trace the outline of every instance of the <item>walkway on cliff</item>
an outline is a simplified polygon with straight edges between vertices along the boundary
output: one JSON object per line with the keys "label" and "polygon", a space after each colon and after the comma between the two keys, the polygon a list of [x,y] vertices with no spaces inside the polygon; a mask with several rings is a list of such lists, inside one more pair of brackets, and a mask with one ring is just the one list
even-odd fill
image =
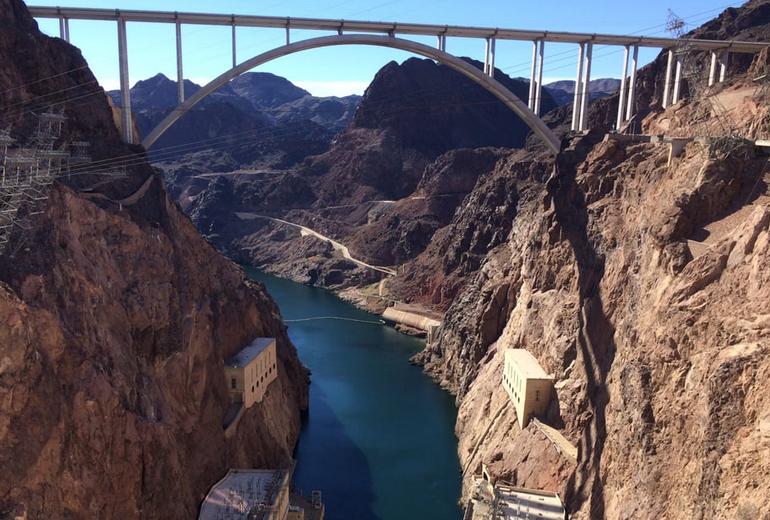
{"label": "walkway on cliff", "polygon": [[396,270],[386,267],[372,265],[355,258],[351,255],[347,246],[324,235],[308,227],[276,218],[247,212],[236,212],[235,215],[242,220],[248,220],[258,218],[267,219],[282,224],[299,229],[302,236],[313,236],[319,239],[330,243],[335,250],[341,253],[344,258],[358,265],[392,276],[396,276]]}

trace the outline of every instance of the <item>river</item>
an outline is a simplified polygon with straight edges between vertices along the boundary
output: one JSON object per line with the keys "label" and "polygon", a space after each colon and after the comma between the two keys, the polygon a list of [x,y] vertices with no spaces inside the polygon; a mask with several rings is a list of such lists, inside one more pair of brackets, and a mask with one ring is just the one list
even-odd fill
{"label": "river", "polygon": [[[423,341],[400,333],[380,322],[379,316],[362,311],[325,290],[302,285],[249,269],[252,278],[263,283],[278,304],[303,363],[311,370],[310,409],[302,430],[296,453],[297,462],[293,485],[307,494],[314,489],[322,490],[327,520],[459,520],[463,514],[457,504],[461,489],[460,469],[454,432],[456,413],[453,398],[430,380],[419,368],[410,365],[409,358],[425,346]],[[346,318],[292,321],[315,317]]]}

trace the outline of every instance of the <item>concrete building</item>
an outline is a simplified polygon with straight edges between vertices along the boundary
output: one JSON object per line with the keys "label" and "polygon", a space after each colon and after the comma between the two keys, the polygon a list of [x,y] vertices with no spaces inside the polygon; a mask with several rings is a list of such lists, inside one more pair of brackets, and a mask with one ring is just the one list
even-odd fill
{"label": "concrete building", "polygon": [[522,429],[526,427],[531,416],[543,414],[546,410],[550,401],[553,383],[552,377],[546,374],[535,358],[526,349],[506,349],[502,383],[515,407],[519,425]]}
{"label": "concrete building", "polygon": [[483,478],[477,478],[463,520],[525,520],[567,520],[567,514],[558,493],[516,487],[500,483],[494,484]]}
{"label": "concrete building", "polygon": [[289,492],[292,470],[273,470],[231,469],[222,479],[213,486],[203,501],[198,518],[200,520],[286,520],[289,508]]}
{"label": "concrete building", "polygon": [[247,408],[256,402],[261,402],[268,386],[277,376],[276,342],[274,338],[256,338],[254,341],[231,358],[225,361],[225,373],[227,385],[234,403],[243,403],[243,408]]}

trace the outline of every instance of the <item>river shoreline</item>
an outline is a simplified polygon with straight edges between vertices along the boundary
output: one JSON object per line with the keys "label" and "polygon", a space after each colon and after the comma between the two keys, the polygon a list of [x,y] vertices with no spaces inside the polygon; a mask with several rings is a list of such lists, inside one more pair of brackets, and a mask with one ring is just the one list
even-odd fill
{"label": "river shoreline", "polygon": [[462,513],[458,506],[461,488],[455,429],[457,411],[453,398],[420,369],[409,362],[424,346],[424,341],[400,333],[374,314],[363,311],[341,299],[335,292],[299,284],[247,268],[250,277],[263,284],[277,303],[302,361],[313,373],[310,391],[311,403],[296,451],[297,465],[294,486],[305,491],[322,489],[327,507],[327,519],[405,520],[423,518],[461,519]]}

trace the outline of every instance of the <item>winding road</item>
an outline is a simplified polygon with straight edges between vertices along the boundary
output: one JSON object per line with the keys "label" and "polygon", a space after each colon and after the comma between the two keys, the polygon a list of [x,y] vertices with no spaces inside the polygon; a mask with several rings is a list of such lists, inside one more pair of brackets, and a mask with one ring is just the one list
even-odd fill
{"label": "winding road", "polygon": [[374,270],[392,276],[396,276],[396,270],[388,267],[378,266],[369,264],[352,256],[347,246],[324,235],[308,227],[276,218],[247,212],[236,212],[235,215],[242,220],[250,220],[260,218],[265,219],[299,229],[302,236],[312,236],[327,242],[346,259],[360,266]]}

